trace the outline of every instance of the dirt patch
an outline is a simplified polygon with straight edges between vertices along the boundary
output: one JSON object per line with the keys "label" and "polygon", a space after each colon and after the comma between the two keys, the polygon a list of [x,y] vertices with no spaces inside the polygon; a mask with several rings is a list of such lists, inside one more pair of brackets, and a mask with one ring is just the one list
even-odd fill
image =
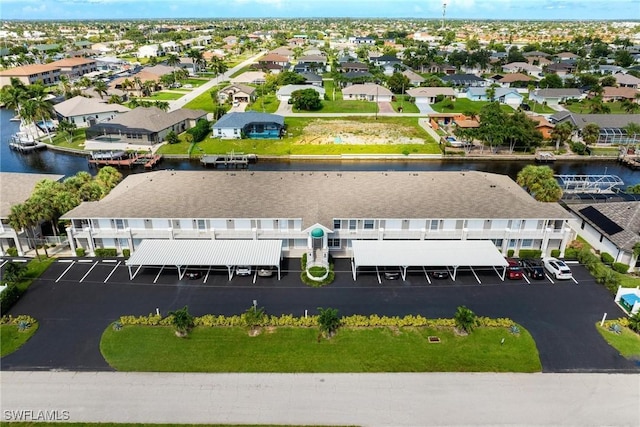
{"label": "dirt patch", "polygon": [[315,120],[308,124],[304,129],[304,133],[305,137],[296,144],[305,145],[309,144],[316,145],[336,144],[369,145],[383,144],[387,145],[394,144],[424,144],[425,140],[421,138],[411,137],[405,136],[414,132],[414,128],[397,124],[381,123],[383,122],[363,123],[354,121],[342,120]]}

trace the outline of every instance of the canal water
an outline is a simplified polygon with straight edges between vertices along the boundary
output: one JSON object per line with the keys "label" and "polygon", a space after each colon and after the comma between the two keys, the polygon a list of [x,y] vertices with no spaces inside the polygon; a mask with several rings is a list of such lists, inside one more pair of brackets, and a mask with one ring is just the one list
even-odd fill
{"label": "canal water", "polygon": [[[514,179],[519,171],[530,162],[526,161],[465,160],[381,161],[262,161],[250,165],[251,170],[266,170],[359,171],[452,171],[475,170],[508,175]],[[95,169],[89,168],[87,158],[64,154],[49,150],[28,154],[23,154],[10,150],[8,142],[11,135],[19,130],[19,122],[11,121],[13,111],[0,108],[0,171],[7,172],[48,173],[70,176],[81,170],[96,173]],[[640,172],[635,172],[613,161],[558,161],[551,165],[556,174],[610,174],[619,176],[626,185],[640,184]],[[165,159],[159,165],[159,169],[192,170],[202,170],[203,166],[196,160],[181,160]],[[133,169],[133,172],[142,172],[143,168]],[[127,168],[123,173],[130,173]]]}

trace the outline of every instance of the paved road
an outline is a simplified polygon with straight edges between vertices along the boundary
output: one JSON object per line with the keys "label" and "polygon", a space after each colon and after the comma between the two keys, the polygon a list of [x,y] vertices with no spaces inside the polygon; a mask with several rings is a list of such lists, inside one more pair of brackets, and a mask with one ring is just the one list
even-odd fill
{"label": "paved road", "polygon": [[159,275],[156,270],[145,269],[131,284],[126,267],[110,264],[76,264],[67,271],[69,263],[55,262],[11,310],[12,315],[28,313],[41,321],[38,333],[18,351],[2,359],[2,370],[110,370],[99,351],[100,336],[108,324],[123,314],[146,315],[158,308],[163,313],[188,305],[194,316],[210,313],[235,314],[245,311],[255,298],[270,314],[292,313],[301,316],[307,308],[312,314],[317,307],[335,307],[343,314],[369,314],[392,315],[421,314],[432,318],[452,316],[457,306],[464,304],[483,316],[512,318],[530,331],[536,341],[544,372],[600,371],[638,372],[636,365],[622,357],[601,338],[594,326],[605,311],[613,318],[623,314],[605,289],[595,283],[583,268],[573,267],[580,285],[569,282],[552,284],[548,281],[532,283],[500,282],[494,272],[478,273],[484,284],[478,285],[472,273],[460,273],[456,283],[441,281],[428,285],[423,274],[409,275],[407,281],[378,281],[375,275],[360,275],[357,282],[352,281],[347,259],[336,259],[337,279],[333,284],[323,289],[308,288],[299,282],[299,260],[285,259],[283,267],[287,271],[282,280],[258,278],[254,285],[251,277],[235,277],[230,283],[225,273],[216,274],[207,281],[178,281],[175,271],[166,271]]}
{"label": "paved road", "polygon": [[12,420],[28,411],[49,411],[74,422],[169,423],[208,423],[306,425],[327,424],[374,426],[520,425],[571,426],[601,425],[614,426],[640,426],[640,376],[615,374],[298,374],[164,374],[142,373],[2,372],[2,421]]}

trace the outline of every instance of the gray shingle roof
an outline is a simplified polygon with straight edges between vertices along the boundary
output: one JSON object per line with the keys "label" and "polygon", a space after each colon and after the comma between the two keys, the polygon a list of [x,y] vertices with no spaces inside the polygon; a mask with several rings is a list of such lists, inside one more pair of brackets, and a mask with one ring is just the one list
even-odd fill
{"label": "gray shingle roof", "polygon": [[213,127],[214,129],[223,128],[242,128],[251,123],[276,123],[284,127],[284,117],[279,115],[255,112],[232,112],[226,114],[215,123]]}
{"label": "gray shingle roof", "polygon": [[130,129],[141,129],[153,132],[159,132],[172,126],[186,119],[190,119],[195,120],[206,116],[207,112],[202,110],[180,109],[167,113],[155,107],[143,108],[145,107],[138,107],[130,111],[119,115],[110,121],[98,124],[96,127],[122,127]]}
{"label": "gray shingle roof", "polygon": [[560,112],[550,116],[555,122],[569,121],[575,125],[578,129],[582,129],[586,125],[590,123],[595,123],[601,128],[624,128],[630,123],[640,124],[640,114],[579,114],[567,112]]}
{"label": "gray shingle roof", "polygon": [[63,178],[63,175],[45,174],[17,173],[0,172],[0,218],[6,218],[10,215],[11,206],[22,203],[29,198],[36,184],[43,179],[49,179],[57,181]]}
{"label": "gray shingle roof", "polygon": [[148,173],[130,175],[105,198],[97,202],[85,202],[65,215],[64,219],[81,218],[291,218],[303,218],[303,228],[320,223],[332,229],[334,218],[396,218],[442,218],[471,219],[499,218],[562,219],[572,216],[556,203],[542,203],[535,200],[507,176],[480,172],[290,172],[156,171]]}

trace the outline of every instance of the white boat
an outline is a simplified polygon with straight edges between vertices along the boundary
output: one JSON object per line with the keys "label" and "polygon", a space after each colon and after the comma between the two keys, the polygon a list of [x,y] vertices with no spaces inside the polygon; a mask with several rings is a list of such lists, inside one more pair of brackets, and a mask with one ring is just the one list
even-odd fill
{"label": "white boat", "polygon": [[127,152],[120,150],[115,151],[95,151],[91,153],[91,160],[112,160],[121,159],[127,157]]}
{"label": "white boat", "polygon": [[10,148],[23,153],[27,153],[35,151],[46,148],[46,144],[35,140],[32,136],[24,132],[18,132],[11,136],[9,143]]}

